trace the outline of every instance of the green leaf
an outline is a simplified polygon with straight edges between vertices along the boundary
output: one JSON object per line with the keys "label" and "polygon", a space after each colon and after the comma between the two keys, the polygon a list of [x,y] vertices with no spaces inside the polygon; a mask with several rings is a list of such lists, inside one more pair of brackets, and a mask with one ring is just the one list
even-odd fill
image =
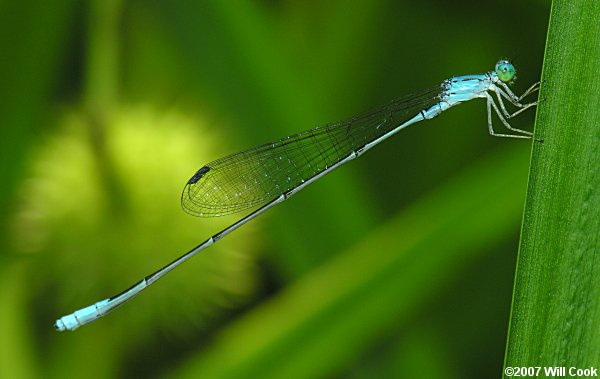
{"label": "green leaf", "polygon": [[544,139],[544,143],[536,143],[533,150],[529,183],[514,290],[512,311],[505,362],[506,367],[539,366],[596,367],[600,361],[600,157],[598,150],[600,143],[600,42],[600,2],[593,0],[556,0],[553,4],[543,74],[541,98],[536,127],[537,136]]}

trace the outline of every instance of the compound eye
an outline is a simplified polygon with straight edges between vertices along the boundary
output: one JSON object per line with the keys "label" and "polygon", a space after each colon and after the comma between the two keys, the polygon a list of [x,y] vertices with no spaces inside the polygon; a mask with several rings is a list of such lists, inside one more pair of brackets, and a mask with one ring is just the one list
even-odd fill
{"label": "compound eye", "polygon": [[495,71],[501,81],[506,83],[514,80],[516,74],[516,70],[510,62],[506,60],[501,60],[496,64]]}

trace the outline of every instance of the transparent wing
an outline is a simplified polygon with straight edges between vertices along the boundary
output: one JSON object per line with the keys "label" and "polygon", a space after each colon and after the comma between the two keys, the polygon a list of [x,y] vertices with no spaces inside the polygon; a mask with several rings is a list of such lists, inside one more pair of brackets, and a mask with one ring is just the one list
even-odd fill
{"label": "transparent wing", "polygon": [[230,214],[263,204],[298,186],[308,179],[316,175],[414,116],[438,102],[441,87],[437,86],[428,90],[393,101],[379,108],[342,121],[321,126],[215,160],[200,168],[187,183],[182,194],[182,207],[188,213],[195,216],[210,217]]}

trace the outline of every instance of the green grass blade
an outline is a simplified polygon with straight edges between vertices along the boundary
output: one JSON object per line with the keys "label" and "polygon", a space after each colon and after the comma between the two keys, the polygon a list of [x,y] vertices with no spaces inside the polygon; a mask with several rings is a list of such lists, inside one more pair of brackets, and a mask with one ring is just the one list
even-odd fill
{"label": "green grass blade", "polygon": [[541,97],[544,101],[539,108],[535,133],[545,141],[534,145],[515,285],[505,363],[507,367],[535,366],[598,367],[600,359],[600,156],[598,148],[600,144],[600,2],[593,0],[555,0],[552,8],[544,67]]}

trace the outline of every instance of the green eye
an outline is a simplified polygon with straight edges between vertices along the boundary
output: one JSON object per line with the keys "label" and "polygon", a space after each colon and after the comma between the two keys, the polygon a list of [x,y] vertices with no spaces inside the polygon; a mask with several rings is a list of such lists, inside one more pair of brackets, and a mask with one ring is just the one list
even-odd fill
{"label": "green eye", "polygon": [[505,60],[501,60],[496,64],[495,71],[497,74],[499,79],[503,82],[508,82],[512,81],[515,77],[516,73],[516,69],[514,67],[509,61]]}

